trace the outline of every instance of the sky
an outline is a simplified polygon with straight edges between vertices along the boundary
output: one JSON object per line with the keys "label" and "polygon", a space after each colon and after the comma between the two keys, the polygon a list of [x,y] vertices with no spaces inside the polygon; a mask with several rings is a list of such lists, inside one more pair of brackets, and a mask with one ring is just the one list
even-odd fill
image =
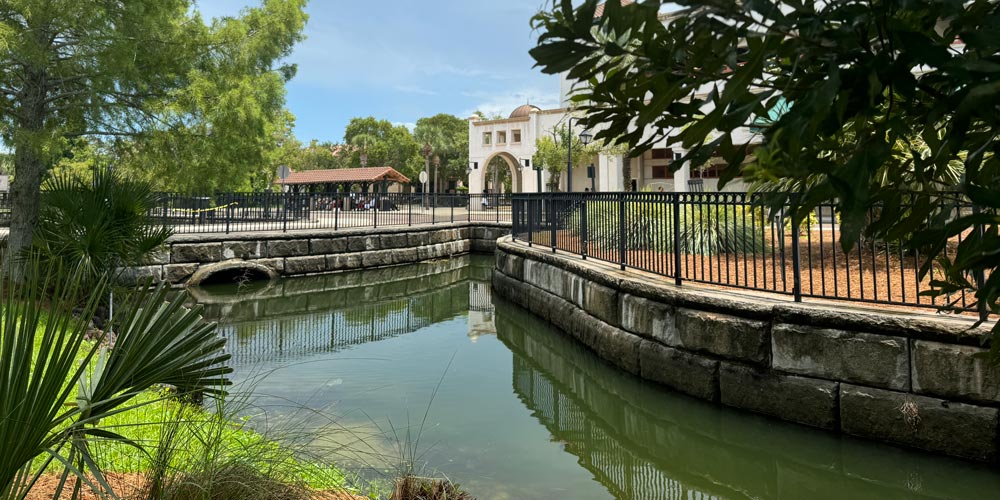
{"label": "sky", "polygon": [[[310,17],[305,32],[307,38],[296,47],[288,62],[298,64],[298,75],[287,85],[288,108],[297,116],[295,134],[300,141],[342,141],[345,126],[353,116],[372,116],[412,127],[419,118],[446,112],[466,119],[474,110],[507,115],[516,107],[529,101],[542,108],[558,107],[559,79],[536,70],[527,51],[534,46],[537,35],[530,27],[530,19],[547,0],[311,0],[306,8]],[[260,0],[198,0],[198,6],[206,17],[236,14],[243,8]]]}

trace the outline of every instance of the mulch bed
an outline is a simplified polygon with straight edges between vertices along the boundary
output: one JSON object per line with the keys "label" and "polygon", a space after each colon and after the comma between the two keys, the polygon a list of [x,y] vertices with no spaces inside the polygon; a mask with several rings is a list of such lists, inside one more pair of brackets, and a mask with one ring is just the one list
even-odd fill
{"label": "mulch bed", "polygon": [[[125,499],[136,499],[143,498],[144,477],[140,474],[119,474],[107,473],[105,479],[119,497]],[[60,479],[58,475],[43,475],[28,494],[25,500],[56,500],[55,495]],[[311,493],[311,500],[367,500],[367,497],[359,496],[344,492],[330,491],[319,491]],[[103,497],[96,494],[85,484],[81,489],[80,500],[103,500]],[[59,499],[70,499],[76,478],[70,477]]]}
{"label": "mulch bed", "polygon": [[[846,255],[838,243],[827,233],[822,241],[814,234],[800,237],[802,291],[804,296],[827,299],[887,303],[889,307],[912,310],[945,305],[951,303],[960,308],[973,308],[974,296],[957,294],[948,298],[923,296],[917,293],[931,290],[930,282],[943,276],[941,269],[936,263],[931,273],[921,279],[918,271],[924,260],[916,256],[904,254],[897,249],[886,249],[884,244],[858,246]],[[781,245],[766,244],[770,249],[765,253],[741,253],[710,256],[681,254],[681,275],[684,280],[721,288],[737,287],[790,295],[794,289],[793,240],[789,235]],[[674,275],[674,253],[651,250],[626,250],[625,260],[627,267],[670,277]],[[567,230],[556,232],[556,249],[578,254],[583,250],[580,238]],[[618,249],[603,247],[595,242],[589,242],[587,250],[591,258],[618,264],[620,260]],[[533,244],[551,247],[551,232],[542,232],[531,235]]]}

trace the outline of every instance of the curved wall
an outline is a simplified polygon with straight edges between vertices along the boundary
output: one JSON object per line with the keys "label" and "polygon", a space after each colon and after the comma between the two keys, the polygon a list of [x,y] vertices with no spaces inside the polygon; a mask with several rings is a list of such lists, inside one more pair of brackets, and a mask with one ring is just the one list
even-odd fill
{"label": "curved wall", "polygon": [[196,281],[206,278],[199,270],[207,267],[210,272],[248,267],[264,270],[275,276],[292,276],[386,267],[440,259],[475,252],[493,252],[497,238],[510,232],[510,223],[463,222],[444,224],[366,229],[236,233],[228,234],[184,234],[171,237],[161,252],[151,256],[145,266],[126,270],[124,280],[131,283],[150,278],[176,284],[187,284],[196,276]]}
{"label": "curved wall", "polygon": [[703,399],[823,429],[985,462],[997,462],[1000,418],[1000,371],[979,357],[985,328],[971,329],[973,322],[958,318],[936,318],[924,313],[890,313],[835,305],[805,304],[703,288],[671,286],[659,279],[623,272],[602,264],[569,258],[509,241],[510,237],[498,240],[493,285],[496,292],[540,316],[597,352],[602,358],[636,375]]}

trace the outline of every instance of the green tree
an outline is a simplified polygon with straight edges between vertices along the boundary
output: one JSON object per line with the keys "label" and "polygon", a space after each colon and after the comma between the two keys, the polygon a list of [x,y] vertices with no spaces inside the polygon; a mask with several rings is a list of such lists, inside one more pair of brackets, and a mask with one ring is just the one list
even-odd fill
{"label": "green tree", "polygon": [[190,188],[219,186],[218,178],[242,177],[242,168],[261,159],[270,125],[278,121],[283,102],[283,82],[294,73],[293,68],[273,69],[274,63],[287,55],[300,36],[305,19],[304,0],[265,0],[260,8],[246,9],[240,16],[217,20],[207,27],[190,0],[131,0],[125,3],[96,0],[8,0],[0,5],[0,126],[4,142],[14,148],[16,176],[12,186],[13,214],[8,246],[15,252],[30,246],[40,204],[39,188],[46,172],[75,137],[108,137],[130,142],[119,149],[134,153],[133,166],[151,170],[150,176],[173,174]]}
{"label": "green tree", "polygon": [[312,140],[309,145],[301,148],[295,154],[288,164],[294,171],[349,168],[353,150],[352,146]]}
{"label": "green tree", "polygon": [[542,166],[550,175],[548,185],[549,191],[558,191],[562,173],[566,171],[568,158],[567,140],[571,139],[572,161],[574,168],[581,166],[585,160],[595,154],[583,145],[577,136],[569,137],[570,133],[568,127],[560,126],[551,131],[551,136],[542,136],[536,139],[536,151],[532,159],[532,164]]}
{"label": "green tree", "polygon": [[[675,1],[687,9],[666,23],[659,20],[664,2],[650,1],[624,6],[608,1],[604,17],[594,22],[597,0],[586,0],[577,9],[569,2],[553,2],[552,11],[539,13],[532,22],[542,33],[532,54],[546,73],[568,72],[568,77],[583,83],[574,99],[584,113],[586,124],[605,124],[598,138],[622,137],[629,146],[644,150],[661,139],[690,151],[683,160],[700,165],[714,155],[726,160],[722,181],[735,177],[748,153],[748,143],[734,142],[734,131],[754,125],[756,117],[774,117],[759,132],[764,145],[756,149],[753,175],[787,181],[805,211],[826,200],[837,200],[842,219],[842,245],[849,250],[863,234],[920,248],[922,255],[938,256],[947,269],[947,282],[936,283],[939,292],[972,289],[981,308],[1000,313],[1000,274],[995,256],[1000,247],[995,215],[1000,206],[1000,159],[995,155],[1000,114],[996,112],[1000,73],[1000,3],[986,0],[882,0],[864,3],[771,1],[717,2]],[[948,239],[964,233],[971,234],[951,257],[941,255]],[[964,175],[949,186],[942,183],[956,160],[964,163]],[[954,204],[967,201],[977,204],[982,211],[955,213]],[[872,207],[880,207],[873,221],[866,217]],[[774,203],[784,202],[787,194],[771,197]],[[919,136],[926,148],[911,143]],[[780,117],[770,111],[783,105]],[[908,181],[884,183],[885,178]],[[912,147],[894,147],[901,141]]]}
{"label": "green tree", "polygon": [[345,130],[344,143],[353,147],[349,154],[348,166],[356,168],[360,166],[360,156],[363,152],[367,155],[369,167],[388,166],[393,168],[407,176],[413,181],[420,172],[415,167],[418,163],[415,159],[419,158],[419,151],[420,147],[408,129],[401,125],[394,126],[391,122],[370,117],[356,117],[352,118]]}
{"label": "green tree", "polygon": [[433,154],[438,156],[441,162],[438,174],[438,192],[443,191],[444,182],[451,180],[467,179],[467,175],[469,144],[469,125],[467,121],[449,114],[440,114],[430,117],[418,119],[413,135],[419,144],[429,144],[432,148]]}

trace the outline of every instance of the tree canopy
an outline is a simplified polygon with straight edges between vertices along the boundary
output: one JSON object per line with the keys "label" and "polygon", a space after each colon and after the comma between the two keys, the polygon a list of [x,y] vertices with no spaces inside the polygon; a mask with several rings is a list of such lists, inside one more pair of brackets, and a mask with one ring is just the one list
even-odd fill
{"label": "tree canopy", "polygon": [[536,139],[536,151],[532,159],[532,164],[545,169],[550,175],[548,185],[550,191],[558,190],[561,174],[566,171],[568,158],[567,140],[571,139],[572,161],[574,168],[582,167],[585,159],[596,153],[583,145],[581,140],[574,134],[571,138],[568,126],[560,126],[551,131],[551,135],[543,135]]}
{"label": "tree canopy", "polygon": [[94,0],[11,0],[0,3],[0,135],[15,152],[15,177],[12,187],[13,214],[9,246],[16,251],[29,246],[39,207],[39,187],[46,172],[77,137],[100,138],[127,167],[153,177],[168,175],[189,183],[182,187],[205,189],[252,182],[253,174],[245,166],[264,164],[290,118],[284,111],[284,82],[294,74],[294,68],[277,66],[299,39],[307,16],[303,12],[305,0],[263,0],[261,6],[206,24],[190,0],[131,0],[123,3]]}
{"label": "tree canopy", "polygon": [[469,126],[467,121],[449,114],[439,114],[434,116],[419,119],[414,130],[414,136],[419,145],[428,144],[432,146],[433,154],[440,158],[441,164],[438,174],[440,183],[450,178],[462,179],[466,177],[469,160]]}
{"label": "tree canopy", "polygon": [[381,166],[389,166],[404,174],[412,180],[416,178],[422,164],[419,155],[420,147],[408,129],[402,125],[393,125],[390,121],[369,117],[353,117],[345,129],[344,144],[350,146],[348,166],[353,168],[360,167],[360,156],[363,151],[368,157],[367,165],[372,167]]}
{"label": "tree canopy", "polygon": [[[650,0],[624,6],[608,1],[603,17],[595,19],[597,0],[587,0],[575,9],[570,1],[553,1],[551,10],[537,14],[532,24],[543,33],[531,54],[546,73],[565,73],[580,84],[574,99],[587,125],[604,124],[597,138],[616,139],[640,150],[664,139],[689,151],[683,159],[697,165],[716,155],[726,160],[723,182],[739,174],[739,165],[751,154],[749,141],[736,141],[734,132],[753,125],[758,116],[772,118],[758,131],[760,144],[748,176],[784,181],[790,190],[771,198],[776,204],[794,193],[804,211],[826,200],[836,200],[842,217],[842,244],[849,249],[863,233],[920,248],[923,255],[937,255],[948,271],[947,282],[936,282],[937,291],[974,289],[981,306],[1000,313],[1000,272],[996,272],[1000,240],[996,228],[1000,200],[997,126],[1000,121],[1000,3],[986,0],[880,0],[869,2],[810,2],[755,0],[739,2],[673,1],[684,9],[663,23],[661,11],[667,2]],[[942,252],[949,239],[967,233],[957,253],[946,259]],[[965,172],[957,182],[941,183],[959,160]],[[955,203],[974,202],[980,210],[955,212]],[[779,117],[770,111],[780,105],[785,107]],[[888,177],[908,182],[880,182]]]}

